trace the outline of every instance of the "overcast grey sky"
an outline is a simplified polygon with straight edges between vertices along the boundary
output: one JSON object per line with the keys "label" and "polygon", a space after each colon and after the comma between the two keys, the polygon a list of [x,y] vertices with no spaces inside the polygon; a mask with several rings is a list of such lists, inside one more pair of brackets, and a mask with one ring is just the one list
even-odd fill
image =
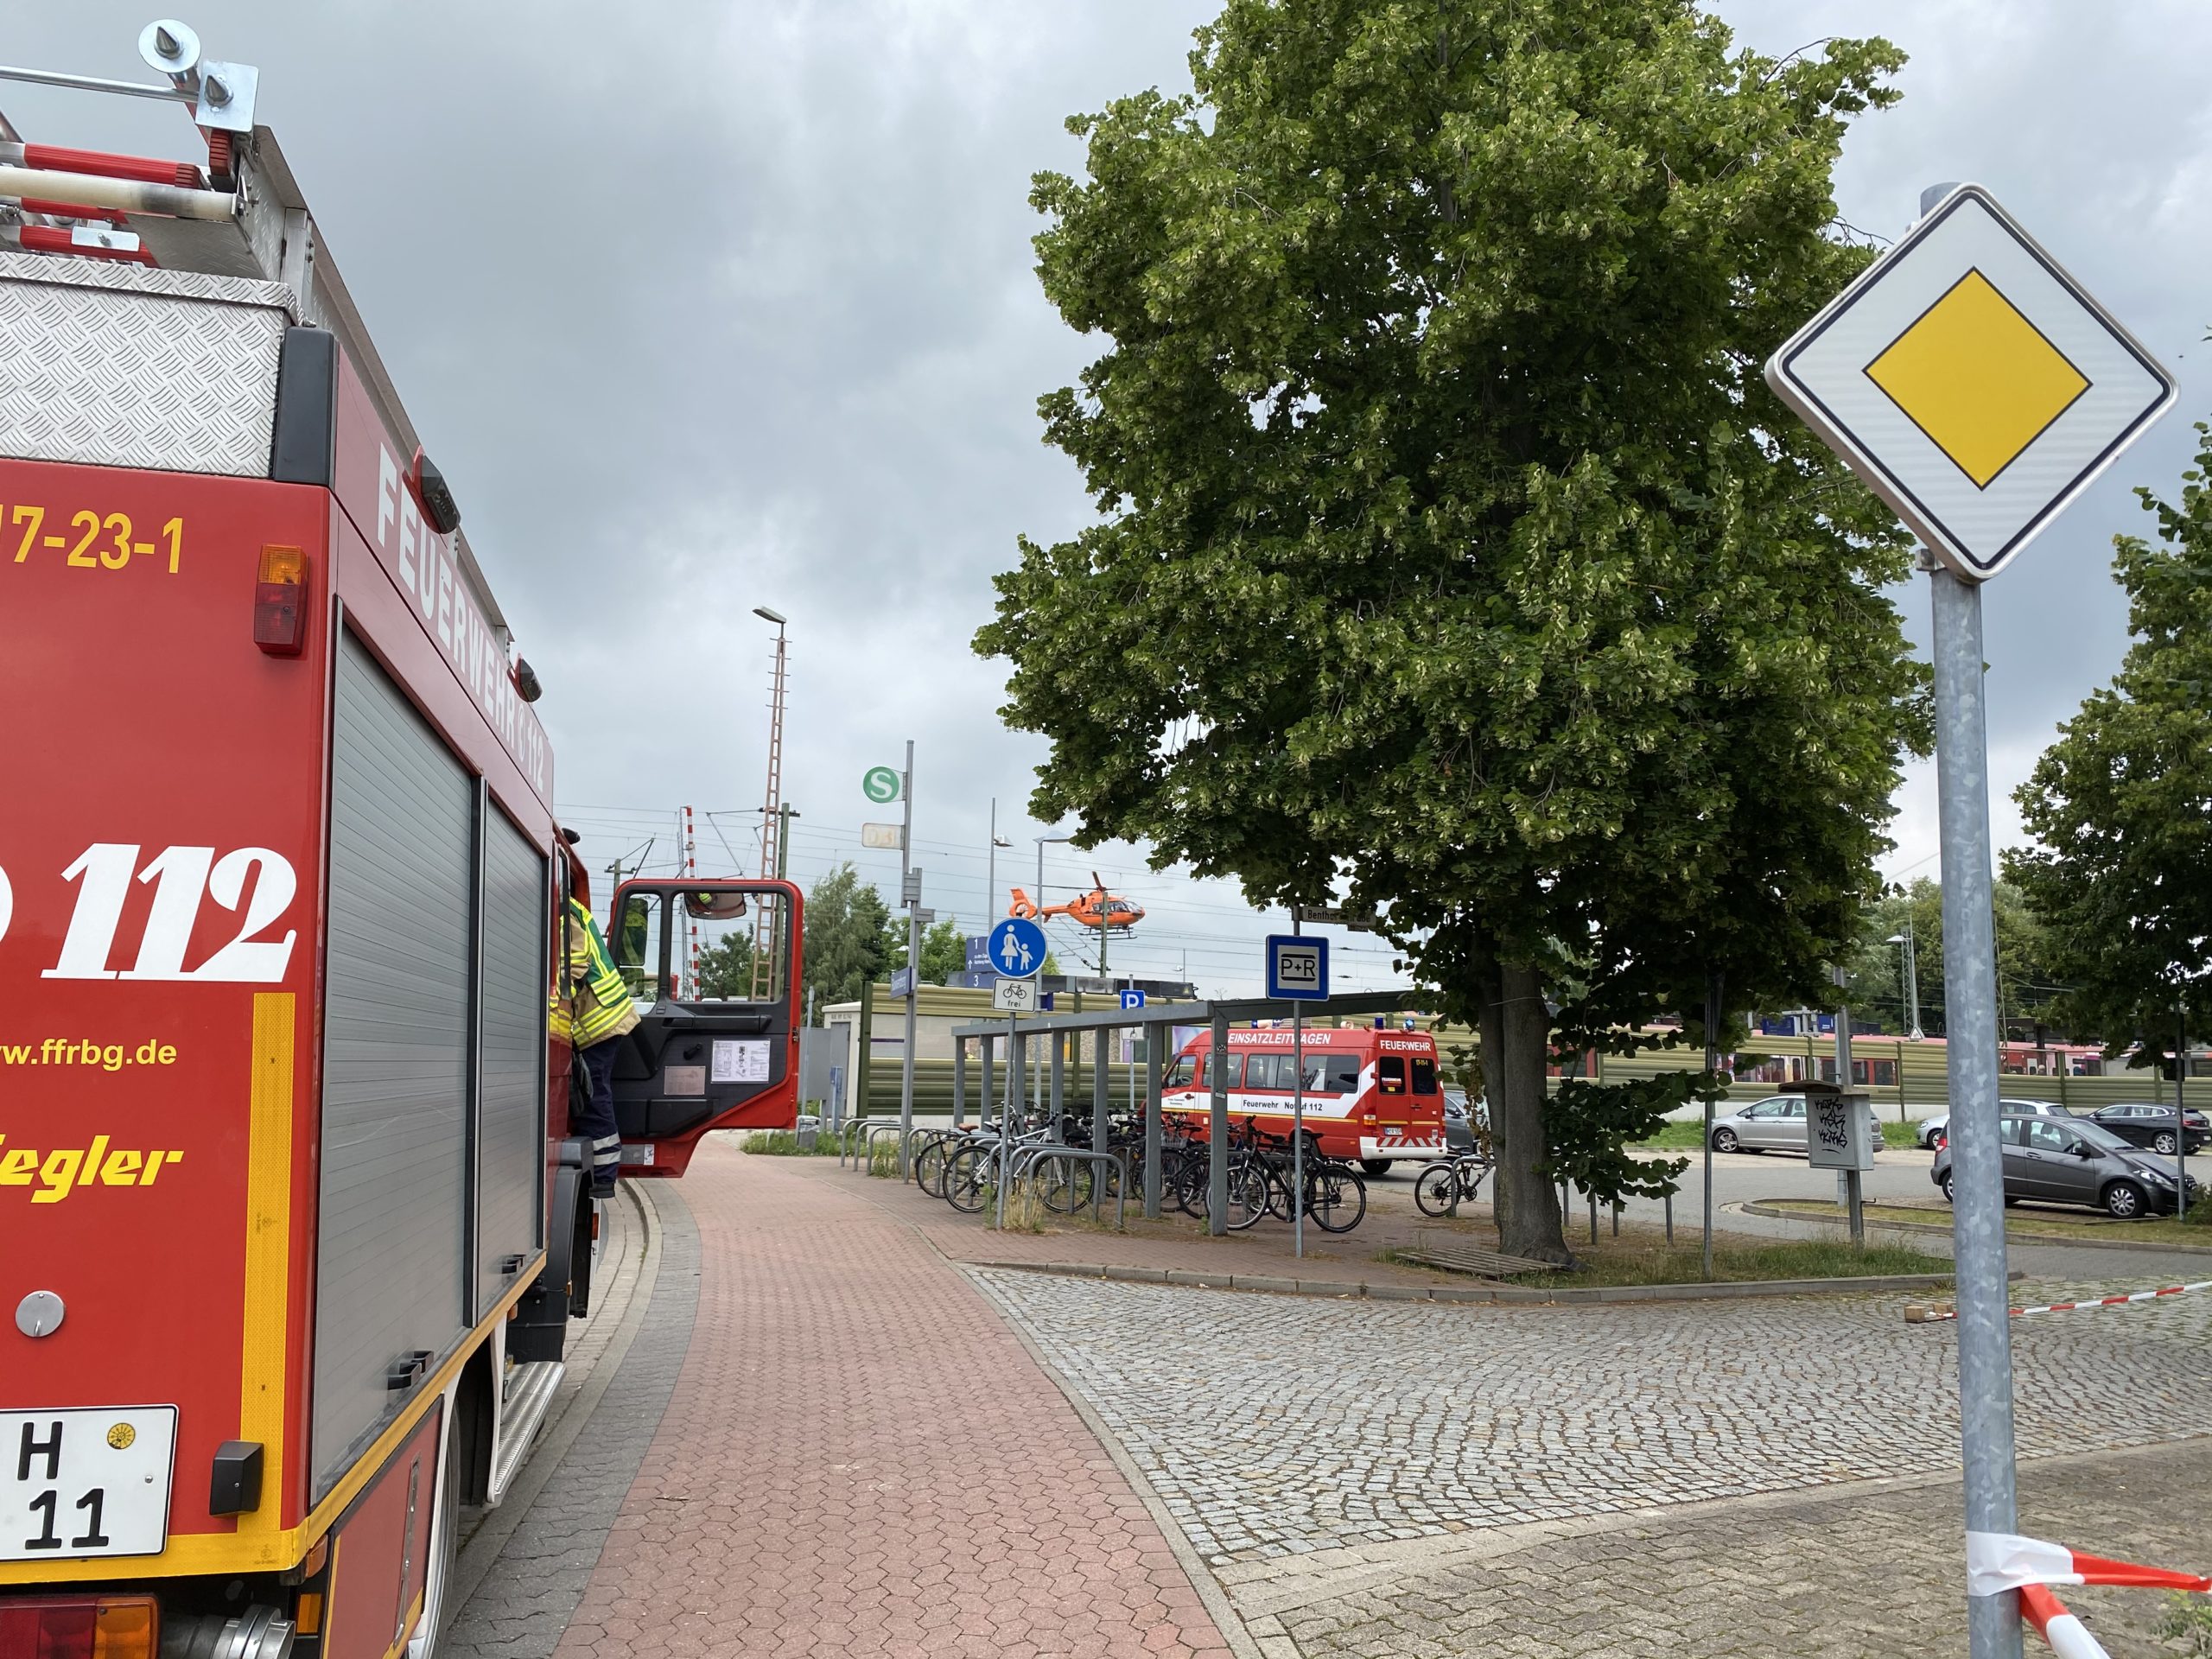
{"label": "overcast grey sky", "polygon": [[[999,799],[1001,889],[1036,868],[1026,798],[1043,744],[999,726],[1003,669],[968,651],[1018,533],[1063,537],[1087,516],[1073,467],[1040,443],[1033,404],[1091,354],[1041,299],[1032,270],[1028,175],[1082,164],[1063,118],[1145,86],[1185,87],[1190,29],[1215,10],[1203,0],[645,0],[622,8],[204,0],[188,14],[211,55],[258,64],[263,102],[418,427],[455,488],[476,552],[543,683],[560,797],[598,865],[649,840],[667,857],[683,803],[719,814],[701,833],[703,866],[752,861],[764,775],[770,604],[791,618],[792,671],[785,795],[801,809],[791,872],[804,881],[847,856],[891,890],[896,857],[858,849],[861,771],[918,742],[917,842],[931,903],[971,923],[983,914],[988,803]],[[2108,578],[2110,536],[2148,524],[2130,494],[2139,482],[2173,490],[2208,401],[2202,272],[2212,268],[2212,116],[2202,91],[2212,14],[2177,0],[2105,7],[2066,0],[1729,0],[1717,8],[1751,44],[1778,52],[1832,33],[1884,33],[1910,53],[1901,105],[1859,124],[1839,181],[1844,215],[1869,232],[1900,232],[1927,181],[1981,181],[2182,377],[2181,407],[1987,593],[1999,838],[2018,832],[2007,791],[2125,646],[2125,606]],[[1262,926],[1230,887],[1147,873],[1135,849],[1046,849],[1055,897],[1097,871],[1151,910],[1116,967],[1194,976],[1208,990],[1250,986]],[[0,60],[134,78],[143,10],[85,0],[11,11]],[[0,103],[34,140],[183,155],[190,137],[173,110],[11,86]],[[1917,772],[1902,794],[1895,870],[1934,874],[1933,782]],[[1389,983],[1388,951],[1343,940],[1339,977]],[[1904,598],[1924,646],[1925,597]]]}

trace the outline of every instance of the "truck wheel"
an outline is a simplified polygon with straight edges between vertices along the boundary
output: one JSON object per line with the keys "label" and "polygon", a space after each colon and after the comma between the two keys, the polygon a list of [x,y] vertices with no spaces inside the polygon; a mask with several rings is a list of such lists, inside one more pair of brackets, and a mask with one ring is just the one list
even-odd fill
{"label": "truck wheel", "polygon": [[1387,1176],[1392,1166],[1392,1160],[1385,1159],[1364,1159],[1360,1160],[1359,1166],[1365,1175],[1372,1179],[1380,1179]]}
{"label": "truck wheel", "polygon": [[460,1459],[454,1453],[458,1440],[449,1427],[439,1482],[439,1510],[434,1523],[434,1535],[438,1540],[429,1583],[432,1587],[419,1624],[407,1647],[408,1659],[434,1659],[443,1628],[450,1624],[459,1609],[450,1593],[459,1549],[458,1535],[461,1493]]}

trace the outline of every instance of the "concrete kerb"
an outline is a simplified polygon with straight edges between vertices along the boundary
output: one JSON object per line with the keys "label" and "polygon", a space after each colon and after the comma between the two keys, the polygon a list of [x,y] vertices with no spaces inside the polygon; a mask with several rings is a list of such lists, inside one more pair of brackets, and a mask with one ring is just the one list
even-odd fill
{"label": "concrete kerb", "polygon": [[1541,1288],[1505,1285],[1426,1286],[1295,1278],[1090,1263],[1001,1261],[963,1262],[973,1268],[1135,1282],[1325,1298],[1462,1304],[1546,1306],[1856,1294],[1943,1288],[1953,1282],[1949,1274],[1871,1275],[1832,1279],[1726,1281],[1638,1286]]}
{"label": "concrete kerb", "polygon": [[497,1509],[488,1512],[454,1559],[453,1592],[442,1599],[445,1626],[469,1603],[588,1421],[617,1374],[651,1306],[663,1252],[660,1223],[653,1205],[645,1200],[633,1181],[623,1181],[617,1192],[631,1206],[639,1230],[638,1271],[618,1325],[583,1383],[557,1418],[542,1425],[536,1442]]}
{"label": "concrete kerb", "polygon": [[[2028,1232],[2007,1229],[2007,1243],[2059,1246],[2097,1249],[2212,1255],[2212,1246],[2094,1238],[2066,1234]],[[1770,1218],[1807,1223],[1817,1226],[1848,1226],[1847,1218],[1782,1209],[1761,1201],[1742,1201],[1720,1206],[1726,1211]],[[1897,1220],[1876,1213],[1878,1206],[1871,1202],[1866,1205],[1866,1225],[1899,1231],[1948,1235],[1954,1230],[1948,1224]]]}

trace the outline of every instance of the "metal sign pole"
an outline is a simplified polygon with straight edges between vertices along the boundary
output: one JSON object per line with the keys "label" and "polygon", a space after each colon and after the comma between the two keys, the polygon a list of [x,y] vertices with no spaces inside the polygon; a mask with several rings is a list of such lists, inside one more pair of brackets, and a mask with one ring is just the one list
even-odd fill
{"label": "metal sign pole", "polygon": [[[2012,1535],[2017,1529],[2015,1451],[1998,1083],[1992,855],[1986,766],[1985,662],[1980,587],[1938,567],[1930,572],[1934,622],[1934,694],[1937,747],[1955,1274],[1966,1528],[1969,1533]],[[2018,1659],[2024,1650],[2016,1591],[1967,1598],[1971,1659]]]}
{"label": "metal sign pole", "polygon": [[2187,1118],[2185,1097],[2185,1083],[2187,1059],[2186,1017],[2185,1007],[2177,1007],[2176,1086],[2177,1128],[2176,1135],[2177,1218],[2186,1221],[2188,1213],[2186,1161],[2187,1149]]}
{"label": "metal sign pole", "polygon": [[[1715,1100],[1711,1084],[1707,1083],[1704,1103],[1702,1226],[1702,1278],[1709,1282],[1713,1278],[1713,1150]],[[1708,974],[1706,1008],[1706,1039],[1705,1065],[1708,1077],[1719,1069],[1719,1026],[1721,1016],[1723,976],[1717,970]]]}
{"label": "metal sign pole", "polygon": [[[1292,1203],[1294,1257],[1302,1259],[1304,1210],[1303,1162],[1303,1029],[1302,1002],[1294,1003],[1294,1160]],[[1302,933],[1300,912],[1295,906],[1292,912],[1294,938]]]}
{"label": "metal sign pole", "polygon": [[1229,1133],[1227,1070],[1229,1027],[1226,1014],[1217,1009],[1211,1011],[1211,1035],[1208,1054],[1210,1092],[1208,1140],[1208,1232],[1218,1237],[1227,1232],[1228,1206],[1227,1172]]}
{"label": "metal sign pole", "polygon": [[1025,1048],[1018,1033],[1018,1013],[1008,1013],[1007,1106],[1001,1116],[995,1187],[995,1219],[998,1230],[1004,1231],[1012,1144],[1012,1117],[1020,1101]]}
{"label": "metal sign pole", "polygon": [[912,874],[912,779],[914,744],[910,739],[906,745],[906,766],[900,780],[905,814],[901,837],[902,896],[909,914],[907,959],[907,983],[905,1014],[898,1173],[902,1181],[907,1175],[907,1148],[912,1125],[919,950],[918,893],[915,891]]}

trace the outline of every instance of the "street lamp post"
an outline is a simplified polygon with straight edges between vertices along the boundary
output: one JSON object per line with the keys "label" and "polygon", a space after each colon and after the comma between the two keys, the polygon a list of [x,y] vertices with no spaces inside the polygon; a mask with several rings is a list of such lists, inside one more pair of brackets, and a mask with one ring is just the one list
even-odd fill
{"label": "street lamp post", "polygon": [[1011,848],[1012,842],[997,836],[995,829],[995,798],[992,798],[990,804],[990,826],[987,859],[987,887],[985,909],[983,919],[986,933],[994,924],[998,915],[995,882],[995,854],[997,850]]}

